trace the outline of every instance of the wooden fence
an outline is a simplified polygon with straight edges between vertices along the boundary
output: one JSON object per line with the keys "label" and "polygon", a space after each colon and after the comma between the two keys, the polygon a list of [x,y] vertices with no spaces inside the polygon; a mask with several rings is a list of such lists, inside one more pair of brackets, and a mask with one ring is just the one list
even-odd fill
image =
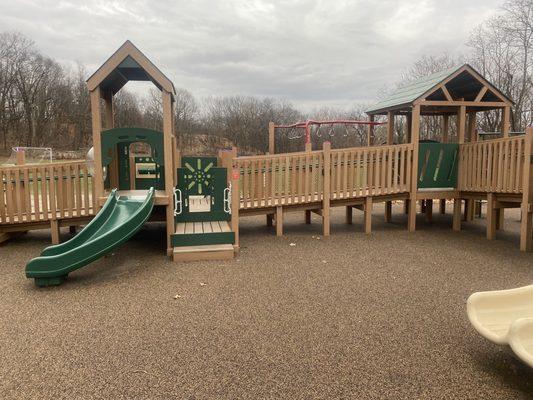
{"label": "wooden fence", "polygon": [[[234,160],[234,166],[240,173],[239,185],[242,209],[259,208],[280,205],[292,205],[317,202],[322,201],[324,190],[324,176],[330,175],[329,186],[331,200],[399,193],[409,191],[412,162],[412,144],[401,145],[344,149],[336,150],[303,152],[261,156],[239,157]],[[325,163],[325,157],[329,157],[329,163]],[[331,165],[326,171],[326,164]]]}
{"label": "wooden fence", "polygon": [[2,191],[0,198],[0,224],[17,224],[87,216],[94,215],[94,186],[85,162],[63,162],[56,163],[33,165],[26,165],[0,168],[0,179]]}
{"label": "wooden fence", "polygon": [[471,192],[504,193],[521,193],[523,175],[525,147],[525,136],[516,136],[516,137],[496,139],[460,145],[459,156],[459,190]]}

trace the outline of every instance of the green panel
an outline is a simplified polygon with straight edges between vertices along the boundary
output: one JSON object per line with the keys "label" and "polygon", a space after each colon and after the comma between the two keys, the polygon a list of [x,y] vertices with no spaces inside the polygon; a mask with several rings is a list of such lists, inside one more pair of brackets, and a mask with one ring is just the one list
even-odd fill
{"label": "green panel", "polygon": [[[129,151],[129,144],[137,142],[142,142],[150,145],[152,153],[151,161],[157,163],[158,177],[140,182],[136,182],[136,188],[146,190],[153,186],[156,189],[164,189],[164,154],[163,133],[158,131],[142,128],[116,128],[102,131],[101,136],[102,166],[108,166],[114,159],[116,150],[119,157],[118,163],[119,167],[119,190],[128,190],[132,188],[130,180]],[[109,173],[106,179],[106,187],[109,187]]]}
{"label": "green panel", "polygon": [[171,237],[171,242],[173,247],[188,246],[206,245],[225,244],[234,244],[235,240],[234,232],[217,232],[213,233],[193,234],[173,234]]}
{"label": "green panel", "polygon": [[[214,167],[209,169],[209,173],[205,176],[208,183],[203,185],[203,195],[211,195],[211,208],[209,212],[190,212],[190,206],[189,196],[198,196],[197,184],[195,183],[194,176],[188,168],[177,168],[178,183],[177,188],[181,190],[182,198],[182,213],[175,217],[175,222],[200,222],[218,220],[224,220],[228,221],[232,216],[224,211],[224,191],[227,187],[227,168]],[[189,178],[192,174],[193,178]]]}
{"label": "green panel", "polygon": [[156,177],[142,178],[136,176],[135,181],[135,188],[138,189],[146,190],[152,187],[159,190],[164,190],[164,167],[156,163],[153,157],[139,156],[134,158],[135,164],[141,163],[152,164],[151,165],[139,170],[139,175],[150,175],[155,173]]}
{"label": "green panel", "polygon": [[117,150],[119,157],[118,161],[119,175],[119,190],[129,190],[132,188],[130,180],[130,174],[129,151],[129,143],[117,143]]}
{"label": "green panel", "polygon": [[35,279],[35,283],[40,286],[56,285],[61,283],[69,273],[86,265],[111,251],[126,241],[138,231],[150,216],[154,203],[154,190],[150,189],[144,198],[130,198],[122,196],[118,196],[115,190],[111,193],[103,207],[90,223],[77,235],[67,242],[45,248],[39,257],[33,259],[26,265],[26,277]]}
{"label": "green panel", "polygon": [[419,147],[418,177],[418,188],[456,188],[457,184],[458,158],[458,152],[459,148],[458,144],[452,143],[438,143],[420,142]]}

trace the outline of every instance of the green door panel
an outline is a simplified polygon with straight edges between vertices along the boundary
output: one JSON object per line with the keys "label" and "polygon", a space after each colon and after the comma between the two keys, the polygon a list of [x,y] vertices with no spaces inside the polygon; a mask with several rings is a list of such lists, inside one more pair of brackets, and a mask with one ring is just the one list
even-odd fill
{"label": "green door panel", "polygon": [[418,188],[457,188],[458,155],[459,147],[457,143],[447,143],[419,142],[419,149],[418,172]]}

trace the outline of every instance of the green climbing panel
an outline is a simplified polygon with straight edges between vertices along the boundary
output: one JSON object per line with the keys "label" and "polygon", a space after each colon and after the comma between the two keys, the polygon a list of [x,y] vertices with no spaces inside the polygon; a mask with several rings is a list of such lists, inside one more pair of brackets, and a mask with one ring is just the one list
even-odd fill
{"label": "green climbing panel", "polygon": [[182,157],[182,167],[177,169],[177,173],[178,183],[176,188],[177,204],[177,214],[175,218],[176,222],[227,221],[231,219],[229,211],[230,206],[229,202],[227,186],[227,168],[217,167],[217,157]]}
{"label": "green climbing panel", "polygon": [[418,189],[425,188],[443,189],[456,188],[457,184],[458,158],[458,154],[459,148],[458,144],[453,143],[419,142],[419,149],[418,172]]}

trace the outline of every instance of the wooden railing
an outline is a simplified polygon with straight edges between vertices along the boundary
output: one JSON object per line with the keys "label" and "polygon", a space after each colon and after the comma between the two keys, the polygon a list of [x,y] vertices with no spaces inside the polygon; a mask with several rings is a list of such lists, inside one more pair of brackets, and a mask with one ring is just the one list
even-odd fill
{"label": "wooden railing", "polygon": [[93,202],[94,197],[93,190],[94,186],[85,162],[63,162],[57,163],[34,165],[26,165],[0,168],[0,181],[2,189],[0,199],[0,224],[10,224],[36,222],[57,219],[80,217],[94,215]]}
{"label": "wooden railing", "polygon": [[496,139],[473,143],[461,144],[459,152],[459,190],[463,191],[497,193],[522,193],[522,179],[524,164],[525,136],[516,136],[516,137]]}
{"label": "wooden railing", "polygon": [[240,170],[240,181],[241,208],[258,208],[280,204],[294,204],[320,201],[323,183],[323,151],[317,151],[307,152],[291,153],[279,155],[256,156],[250,157],[238,157],[235,161],[235,167]]}
{"label": "wooden railing", "polygon": [[389,194],[409,191],[412,162],[412,144],[342,149],[331,151],[331,198],[334,199],[359,197]]}
{"label": "wooden railing", "polygon": [[[324,175],[330,174],[330,196],[332,200],[398,193],[409,191],[412,162],[412,144],[401,145],[344,149],[328,151],[317,151],[246,157],[237,157],[234,161],[234,168],[240,172],[239,187],[242,209],[259,208],[280,205],[292,205],[322,201],[324,190]],[[325,171],[324,157],[330,157],[330,169]]]}

